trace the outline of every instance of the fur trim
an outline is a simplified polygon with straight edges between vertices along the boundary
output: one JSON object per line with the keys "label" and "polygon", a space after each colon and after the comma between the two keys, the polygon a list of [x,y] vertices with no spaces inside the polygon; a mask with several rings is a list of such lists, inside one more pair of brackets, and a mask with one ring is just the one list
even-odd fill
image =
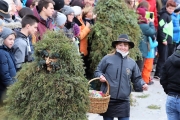
{"label": "fur trim", "polygon": [[11,22],[9,23],[4,23],[4,27],[6,27],[12,29],[18,28],[22,28],[22,26],[20,22]]}

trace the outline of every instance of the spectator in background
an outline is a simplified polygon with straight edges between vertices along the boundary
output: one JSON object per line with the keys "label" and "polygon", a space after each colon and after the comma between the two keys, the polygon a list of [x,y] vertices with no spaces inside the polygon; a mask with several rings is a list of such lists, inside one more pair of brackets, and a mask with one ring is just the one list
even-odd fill
{"label": "spectator in background", "polygon": [[52,20],[53,22],[52,18],[51,18],[54,12],[54,6],[55,4],[53,0],[40,0],[38,4],[38,6],[35,6],[37,7],[33,9],[34,16],[35,15],[38,19],[39,21],[38,26],[38,30],[37,35],[36,37],[37,41],[42,40],[40,39],[44,36],[42,35],[48,30],[46,29],[53,30]]}
{"label": "spectator in background", "polygon": [[20,70],[22,66],[23,63],[27,62],[31,62],[33,59],[32,54],[32,50],[30,45],[29,36],[34,35],[37,30],[39,20],[33,15],[25,15],[27,16],[23,17],[22,21],[21,24],[22,22],[22,27],[21,31],[16,31],[17,36],[13,47],[13,52],[15,59],[15,63],[17,70]]}
{"label": "spectator in background", "polygon": [[57,31],[63,31],[64,26],[67,20],[67,17],[63,14],[59,12],[57,12],[57,15],[55,19],[54,17],[54,23],[55,27],[54,30]]}
{"label": "spectator in background", "polygon": [[170,1],[167,2],[166,7],[162,8],[162,9],[159,13],[160,16],[159,17],[158,34],[157,33],[158,47],[158,51],[159,57],[157,63],[156,70],[154,78],[160,79],[161,70],[163,65],[169,56],[173,53],[173,48],[172,50],[173,44],[173,38],[172,40],[173,34],[173,25],[171,17],[171,15],[174,11],[176,7],[176,3],[175,2],[170,0]]}
{"label": "spectator in background", "polygon": [[180,78],[180,46],[178,46],[176,51],[167,59],[162,68],[162,72],[161,76],[160,83],[161,84],[163,88],[165,93],[167,94],[166,107],[167,120],[178,120],[180,119],[179,114],[180,96]]}
{"label": "spectator in background", "polygon": [[[158,22],[157,11],[156,4],[156,0],[140,0],[140,2],[138,6],[139,7],[145,7],[146,9],[146,11],[153,12],[154,14],[154,25],[157,31],[158,27]],[[148,1],[148,6],[147,4]]]}
{"label": "spectator in background", "polygon": [[39,0],[27,0],[26,5],[26,7],[29,7],[32,11],[38,4]]}
{"label": "spectator in background", "polygon": [[15,33],[9,28],[3,28],[3,30],[0,34],[0,77],[1,75],[0,80],[0,105],[4,104],[3,103],[4,97],[5,99],[7,87],[15,83],[16,81],[16,79],[14,78],[16,75],[16,69],[14,61],[14,58],[12,53],[12,49],[11,49],[14,43],[15,37]]}
{"label": "spectator in background", "polygon": [[70,37],[70,41],[71,39],[77,48],[78,52],[79,52],[79,38],[76,36],[79,36],[80,30],[79,26],[73,21],[74,17],[74,10],[69,6],[64,6],[61,10],[61,11],[65,16],[66,14],[67,20],[65,24],[63,29],[64,31],[64,32],[69,39]]}
{"label": "spectator in background", "polygon": [[88,22],[92,25],[94,25],[94,18],[93,20],[94,15],[93,10],[94,8],[91,6],[86,6],[83,10],[82,17],[85,25],[87,21]]}
{"label": "spectator in background", "polygon": [[156,33],[154,25],[154,19],[147,19],[145,18],[146,10],[145,8],[141,7],[137,8],[137,11],[136,11],[139,16],[138,19],[138,23],[143,34],[143,38],[140,42],[140,43],[139,47],[142,54],[143,59],[140,63],[140,61],[138,61],[138,65],[141,72],[142,70],[142,75],[143,79],[146,83],[147,84],[151,84],[152,82],[150,80],[150,74],[152,69],[153,63],[153,59],[151,58],[149,58],[148,54],[151,50],[151,46],[150,45],[154,44],[151,42],[153,44],[150,44],[149,37],[150,37],[154,38],[153,37]]}
{"label": "spectator in background", "polygon": [[173,48],[175,51],[175,47],[176,49],[180,41],[180,14],[179,16],[180,10],[180,6],[178,6],[175,10],[173,14],[172,12],[171,19],[172,17],[173,27],[173,44],[174,44]]}
{"label": "spectator in background", "polygon": [[4,21],[8,23],[13,22],[19,22],[22,20],[18,17],[17,12],[16,5],[13,0],[6,0],[9,6],[8,13],[9,11],[10,17],[11,18],[4,18]]}

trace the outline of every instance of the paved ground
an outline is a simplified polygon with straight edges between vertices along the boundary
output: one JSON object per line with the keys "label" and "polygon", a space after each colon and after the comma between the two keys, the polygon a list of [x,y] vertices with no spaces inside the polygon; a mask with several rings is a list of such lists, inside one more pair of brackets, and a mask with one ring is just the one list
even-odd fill
{"label": "paved ground", "polygon": [[[165,109],[166,95],[163,90],[161,85],[160,85],[159,81],[155,80],[154,79],[154,84],[149,86],[149,90],[142,93],[138,93],[134,92],[132,93],[134,98],[136,99],[135,106],[131,106],[131,111],[130,120],[167,120],[166,115]],[[103,120],[103,118],[97,114],[90,114],[89,112],[89,120]],[[152,109],[146,108],[150,105],[155,105],[159,107],[161,108],[159,109]],[[148,97],[144,98],[140,98],[137,96],[141,96],[142,97],[147,95],[149,95]],[[113,120],[117,120],[116,118]]]}

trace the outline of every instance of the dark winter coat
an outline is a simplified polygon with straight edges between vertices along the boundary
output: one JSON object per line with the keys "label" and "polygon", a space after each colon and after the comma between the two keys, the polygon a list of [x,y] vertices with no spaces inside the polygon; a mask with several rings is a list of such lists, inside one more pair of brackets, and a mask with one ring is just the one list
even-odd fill
{"label": "dark winter coat", "polygon": [[[128,57],[123,58],[121,54],[117,52],[115,54],[107,55],[101,60],[95,72],[95,77],[99,77],[102,75],[104,76],[109,83],[110,87],[110,92],[111,98],[115,99],[124,100],[129,100],[129,96],[131,92],[131,82],[133,83],[133,87],[135,91],[137,91],[141,92],[143,84],[145,84],[143,80],[142,79],[140,71],[135,61],[132,59]],[[106,92],[107,86],[106,88],[106,83],[103,83],[101,86],[101,91]]]}
{"label": "dark winter coat", "polygon": [[139,24],[141,30],[143,34],[143,38],[140,42],[139,48],[142,54],[142,57],[146,58],[146,57],[148,53],[148,40],[149,42],[148,37],[151,37],[156,34],[156,31],[153,23],[151,21],[149,24],[143,23]]}
{"label": "dark winter coat", "polygon": [[162,9],[159,13],[159,18],[158,31],[157,38],[158,42],[162,43],[163,42],[167,41],[168,44],[172,44],[173,43],[172,39],[173,35],[173,25],[171,17],[171,14],[168,13],[166,9],[167,8],[162,8]]}
{"label": "dark winter coat", "polygon": [[5,91],[8,86],[13,84],[16,80],[14,78],[16,75],[16,69],[15,67],[14,58],[10,49],[9,50],[6,46],[2,45],[1,47],[0,45],[0,99],[2,94]]}
{"label": "dark winter coat", "polygon": [[39,21],[37,31],[39,32],[37,34],[39,35],[36,37],[38,42],[40,39],[41,41],[43,34],[48,30],[46,29],[53,30],[53,26],[52,21],[54,21],[50,18],[49,17],[47,21],[45,20],[42,19],[44,18],[41,18],[38,11],[38,7],[35,7],[33,10],[34,16],[36,16],[37,17]]}
{"label": "dark winter coat", "polygon": [[16,68],[19,69],[21,68],[22,64],[22,63],[27,62],[29,62],[33,60],[32,55],[32,51],[30,47],[30,44],[29,37],[25,36],[24,34],[19,31],[16,31],[16,37],[15,42],[13,48],[13,52],[15,59]]}
{"label": "dark winter coat", "polygon": [[168,94],[170,92],[174,92],[180,94],[180,78],[179,80],[180,76],[180,52],[179,50],[175,52],[167,59],[167,60],[164,65],[162,69],[162,75],[160,81],[160,82],[163,87],[166,94]]}

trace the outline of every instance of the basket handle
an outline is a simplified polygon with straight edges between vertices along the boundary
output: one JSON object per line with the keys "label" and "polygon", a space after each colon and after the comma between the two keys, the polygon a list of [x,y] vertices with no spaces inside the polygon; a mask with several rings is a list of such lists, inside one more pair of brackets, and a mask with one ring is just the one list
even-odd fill
{"label": "basket handle", "polygon": [[[107,89],[106,95],[109,95],[109,84],[107,80],[106,79]],[[93,81],[101,79],[98,77],[96,78],[91,79],[88,83],[89,84]]]}

